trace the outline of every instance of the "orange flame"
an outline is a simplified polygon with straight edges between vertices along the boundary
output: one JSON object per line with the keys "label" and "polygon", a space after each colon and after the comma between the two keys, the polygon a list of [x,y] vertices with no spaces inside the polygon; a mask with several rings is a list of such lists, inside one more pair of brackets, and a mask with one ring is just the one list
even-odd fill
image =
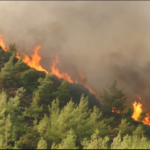
{"label": "orange flame", "polygon": [[138,119],[142,111],[142,104],[135,102],[133,104],[134,111],[132,117],[134,120],[139,121],[139,119]]}
{"label": "orange flame", "polygon": [[[40,65],[41,57],[38,53],[38,50],[42,47],[39,45],[35,47],[33,51],[35,52],[33,53],[35,54],[31,55],[31,60],[30,57],[27,55],[23,54],[23,62],[27,64],[30,67],[39,71],[44,71],[47,75],[48,73],[48,71],[46,70]],[[55,66],[59,64],[59,55],[57,52],[56,57],[52,62],[51,73],[51,74],[55,75],[59,78],[62,78],[66,80],[70,83],[74,83],[70,76],[66,73],[60,73],[58,68]],[[7,51],[5,44],[3,40],[3,36],[4,35],[0,34],[0,46],[4,49],[2,50]],[[88,85],[87,85],[82,82],[80,83],[83,84],[91,93],[95,95],[96,93],[91,90]],[[20,59],[20,56],[17,52],[16,57],[16,58]],[[80,72],[81,81],[83,81],[82,77],[83,78],[84,78]],[[77,81],[74,82],[77,83]]]}
{"label": "orange flame", "polygon": [[112,107],[112,112],[115,113],[121,113],[120,110],[116,110],[116,108],[114,107]]}
{"label": "orange flame", "polygon": [[7,51],[5,44],[3,40],[3,34],[0,34],[0,45],[4,51]]}
{"label": "orange flame", "polygon": [[56,75],[59,79],[62,78],[66,80],[70,83],[73,83],[73,81],[70,76],[66,73],[60,73],[58,68],[56,68],[56,64],[59,64],[59,54],[57,53],[55,57],[55,60],[52,61],[51,74]]}
{"label": "orange flame", "polygon": [[[132,117],[134,120],[139,121],[139,117],[142,112],[142,104],[137,102],[134,102],[133,105],[134,111]],[[145,124],[150,125],[150,113],[146,113],[145,118],[141,121]],[[140,101],[142,99],[138,94],[137,96],[139,99]]]}
{"label": "orange flame", "polygon": [[147,113],[145,117],[142,121],[144,124],[150,125],[150,113]]}
{"label": "orange flame", "polygon": [[84,77],[81,73],[80,71],[79,74],[81,79],[80,84],[81,84],[89,90],[91,94],[92,93],[94,95],[95,95],[97,94],[93,91],[92,90],[88,85],[84,83],[85,78]]}
{"label": "orange flame", "polygon": [[[30,67],[35,69],[39,71],[45,71],[43,72],[47,73],[49,72],[45,70],[40,64],[41,58],[38,54],[38,50],[42,47],[39,45],[35,47],[33,51],[36,52],[32,55],[31,56],[32,59],[29,58],[29,56],[24,54],[23,57],[23,62],[25,63]],[[16,57],[19,59],[20,59],[20,57],[17,53]]]}

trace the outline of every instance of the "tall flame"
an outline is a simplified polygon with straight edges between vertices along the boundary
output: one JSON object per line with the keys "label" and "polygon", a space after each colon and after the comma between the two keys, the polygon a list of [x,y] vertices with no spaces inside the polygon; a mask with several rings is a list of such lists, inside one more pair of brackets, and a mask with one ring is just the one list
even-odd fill
{"label": "tall flame", "polygon": [[0,45],[4,51],[7,51],[5,44],[3,40],[3,34],[0,34]]}
{"label": "tall flame", "polygon": [[142,111],[142,104],[138,103],[139,102],[134,102],[133,105],[134,111],[132,117],[134,120],[139,121],[139,119],[138,119]]}
{"label": "tall flame", "polygon": [[[24,54],[23,57],[23,62],[25,63],[30,67],[35,69],[39,71],[45,71],[43,72],[48,73],[48,71],[47,71],[40,65],[41,57],[40,55],[39,57],[38,50],[42,47],[39,45],[37,46],[33,49],[34,53],[35,54],[31,55],[31,57],[32,59],[29,58],[29,56]],[[20,57],[17,53],[16,57],[19,59],[20,59]]]}
{"label": "tall flame", "polygon": [[[138,102],[134,102],[133,105],[134,111],[132,117],[134,120],[139,121],[140,114],[142,113],[142,104]],[[146,112],[145,118],[141,121],[145,124],[150,125],[150,112],[149,112],[147,114]],[[140,101],[142,99],[138,94],[137,96],[139,99]]]}

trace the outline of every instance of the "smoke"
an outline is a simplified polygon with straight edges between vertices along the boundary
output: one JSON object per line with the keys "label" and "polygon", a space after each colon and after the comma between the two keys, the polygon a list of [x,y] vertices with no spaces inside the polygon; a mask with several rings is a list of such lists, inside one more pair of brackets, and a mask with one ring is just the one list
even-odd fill
{"label": "smoke", "polygon": [[[34,47],[39,43],[42,47],[40,54],[45,54],[46,57],[42,63],[45,67],[49,68],[51,58],[53,58],[55,53],[59,50],[61,59],[63,71],[67,71],[72,77],[76,75],[76,70],[80,70],[84,76],[86,76],[88,85],[99,93],[101,92],[103,88],[107,88],[114,80],[118,80],[118,86],[124,90],[127,95],[135,98],[137,93],[148,101],[149,101],[150,95],[149,96],[150,80],[149,81],[150,73],[150,41],[149,43],[150,35],[150,21],[149,17],[150,11],[150,2],[135,2],[128,1],[124,2],[122,1],[118,2],[104,1],[68,1],[64,2],[56,1],[30,1],[4,2],[0,1],[0,18],[1,22],[0,27],[0,32],[4,34],[4,39],[7,45],[10,43],[16,43],[20,52],[31,54]],[[129,99],[130,102],[136,99]]]}

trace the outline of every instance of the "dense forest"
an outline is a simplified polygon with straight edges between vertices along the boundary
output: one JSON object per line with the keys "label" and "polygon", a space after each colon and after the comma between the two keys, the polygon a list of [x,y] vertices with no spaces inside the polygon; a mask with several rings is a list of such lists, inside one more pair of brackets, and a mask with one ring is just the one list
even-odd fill
{"label": "dense forest", "polygon": [[[118,89],[116,81],[112,82],[109,89],[105,89],[100,95],[101,105],[99,102],[86,88],[79,84],[71,84],[64,80],[58,78],[51,74],[51,69],[48,74],[38,71],[29,67],[22,61],[23,56],[19,59],[16,58],[16,49],[15,45],[10,45],[7,52],[0,48],[0,124],[0,148],[3,149],[75,149],[150,149],[150,126],[146,125],[139,121],[132,119],[133,109],[126,106],[126,96],[123,91]],[[144,111],[140,116],[139,120],[141,120],[144,116]]]}

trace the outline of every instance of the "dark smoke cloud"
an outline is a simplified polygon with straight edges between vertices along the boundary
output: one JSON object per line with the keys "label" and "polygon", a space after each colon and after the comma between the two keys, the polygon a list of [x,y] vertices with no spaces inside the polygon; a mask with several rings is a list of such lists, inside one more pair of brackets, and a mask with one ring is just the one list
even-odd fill
{"label": "dark smoke cloud", "polygon": [[88,85],[97,90],[95,91],[101,92],[103,88],[107,88],[116,78],[118,81],[118,86],[123,89],[126,94],[130,97],[136,98],[136,94],[138,94],[149,101],[150,69],[150,22],[149,16],[150,12],[150,2],[132,2],[128,1],[124,2],[112,2],[96,1],[92,2],[88,1],[73,1],[67,2],[40,1],[33,2],[29,1],[5,2],[0,1],[0,18],[1,22],[0,27],[0,32],[4,34],[4,39],[8,45],[10,43],[16,43],[20,52],[31,54],[34,47],[38,44],[42,45],[42,50],[38,53],[43,54],[47,55],[43,62],[43,66],[49,67],[51,58],[53,58],[56,51],[60,52],[61,59],[63,70],[69,72],[73,77],[79,69],[86,77]]}

